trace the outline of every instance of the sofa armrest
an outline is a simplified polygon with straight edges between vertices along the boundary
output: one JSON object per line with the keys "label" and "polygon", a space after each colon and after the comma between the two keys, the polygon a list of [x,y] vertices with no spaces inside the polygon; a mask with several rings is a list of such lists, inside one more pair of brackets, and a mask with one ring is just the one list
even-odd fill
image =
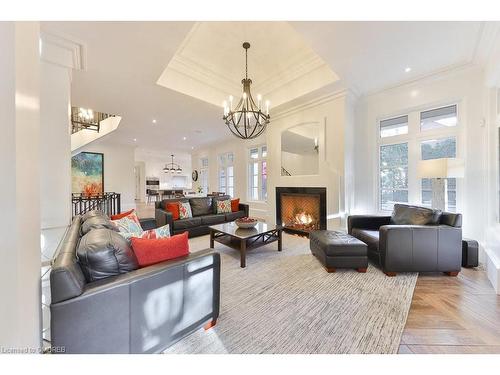
{"label": "sofa armrest", "polygon": [[389,272],[407,272],[411,271],[420,272],[445,272],[460,271],[461,265],[461,243],[462,233],[461,229],[445,225],[434,226],[426,225],[386,225],[379,228],[379,249],[381,265],[384,271]]}
{"label": "sofa armrest", "polygon": [[245,212],[245,216],[248,217],[249,215],[249,205],[247,204],[240,203],[239,205],[239,209],[240,211],[244,211]]}
{"label": "sofa armrest", "polygon": [[352,215],[348,217],[348,233],[351,234],[353,228],[373,230],[378,230],[381,226],[386,225],[390,223],[391,216],[362,215]]}
{"label": "sofa armrest", "polygon": [[[59,347],[64,347],[67,353],[129,353],[160,352],[173,343],[211,320],[216,320],[219,314],[220,294],[220,255],[208,249],[180,258],[167,261],[120,275],[88,284],[80,296],[51,305],[51,329],[52,345]],[[165,307],[169,318],[160,321],[150,314],[160,306]],[[150,339],[154,334],[161,339],[152,343]]]}
{"label": "sofa armrest", "polygon": [[173,216],[171,212],[163,210],[164,209],[158,208],[155,211],[156,226],[159,228],[160,227],[168,224],[169,226],[171,236],[173,233]]}

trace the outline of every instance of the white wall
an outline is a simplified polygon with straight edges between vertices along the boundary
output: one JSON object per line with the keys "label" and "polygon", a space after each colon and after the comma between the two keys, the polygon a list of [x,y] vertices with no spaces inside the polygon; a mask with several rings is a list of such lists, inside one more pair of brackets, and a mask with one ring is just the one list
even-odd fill
{"label": "white wall", "polygon": [[499,295],[500,293],[500,214],[499,210],[500,200],[499,194],[500,188],[499,172],[500,168],[499,161],[499,154],[500,142],[499,138],[500,122],[500,89],[496,88],[490,88],[487,94],[487,110],[488,114],[487,118],[488,136],[488,185],[488,210],[485,215],[488,223],[486,231],[485,249],[486,253],[486,268],[488,276]]}
{"label": "white wall", "polygon": [[479,68],[471,67],[456,70],[389,89],[360,99],[357,106],[354,140],[354,160],[355,180],[354,213],[378,213],[377,165],[378,161],[377,140],[378,118],[406,113],[410,110],[424,109],[430,107],[458,102],[460,127],[458,142],[458,153],[466,162],[465,178],[459,182],[462,191],[457,200],[458,209],[463,215],[463,235],[484,242],[487,207],[487,192],[485,188],[487,179],[486,162],[487,131],[484,125],[484,90],[482,72]]}
{"label": "white wall", "polygon": [[[262,136],[253,140],[241,140],[236,138],[221,142],[202,150],[198,150],[192,154],[193,168],[200,170],[200,160],[205,157],[209,157],[209,191],[218,191],[218,180],[217,175],[218,169],[217,158],[221,153],[234,152],[234,164],[235,196],[250,205],[250,215],[262,218],[271,223],[275,223],[275,188],[289,186],[327,187],[327,204],[328,226],[332,228],[340,225],[339,215],[344,211],[343,185],[344,181],[344,128],[346,124],[347,97],[345,92],[337,93],[285,110],[280,113],[271,113],[271,122]],[[281,133],[289,128],[300,124],[318,122],[321,128],[319,143],[319,171],[317,175],[281,177]],[[247,173],[248,152],[251,147],[267,144],[268,155],[267,159],[268,177],[268,202],[250,202],[247,195],[248,178]],[[195,189],[200,184],[199,180],[194,186]]]}
{"label": "white wall", "polygon": [[104,154],[104,188],[106,192],[115,192],[121,194],[121,210],[125,211],[136,207],[135,202],[135,182],[134,167],[135,163],[134,156],[134,147],[113,143],[108,135],[78,150],[78,152],[95,152]]}
{"label": "white wall", "polygon": [[40,114],[41,130],[40,137],[40,169],[41,213],[41,225],[42,229],[61,227],[69,225],[71,218],[71,170],[70,113],[70,94],[71,82],[69,69],[60,65],[41,61]]}
{"label": "white wall", "polygon": [[39,151],[40,107],[39,96],[40,92],[39,73],[39,22],[0,22],[0,48],[2,55],[0,62],[0,76],[2,80],[0,87],[0,120],[2,131],[0,139],[0,168],[3,174],[0,190],[0,204],[4,213],[0,216],[0,234],[2,241],[0,248],[0,295],[2,299],[2,305],[0,309],[0,349],[5,350],[39,350],[41,346],[40,262],[40,216]]}
{"label": "white wall", "polygon": [[303,175],[318,174],[318,167],[319,163],[317,154],[299,154],[283,151],[282,150],[281,157],[281,163],[282,167],[286,169],[291,175]]}

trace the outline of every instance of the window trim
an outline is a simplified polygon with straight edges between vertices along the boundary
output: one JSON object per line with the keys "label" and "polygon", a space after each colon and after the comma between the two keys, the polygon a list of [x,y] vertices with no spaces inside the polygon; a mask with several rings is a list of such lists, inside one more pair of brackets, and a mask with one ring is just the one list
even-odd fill
{"label": "window trim", "polygon": [[[267,203],[268,197],[266,199],[262,199],[262,162],[266,160],[266,167],[268,171],[267,163],[268,159],[269,151],[266,143],[261,143],[263,144],[254,145],[247,147],[246,151],[247,157],[246,167],[247,183],[246,193],[247,197],[247,201],[251,202],[260,203]],[[258,163],[258,185],[257,187],[259,199],[255,200],[252,196],[251,191],[250,165],[255,162]],[[251,158],[250,154],[250,150],[258,148],[258,158]],[[262,148],[266,146],[266,157],[262,157]],[[269,179],[269,175],[267,172],[267,176]]]}
{"label": "window trim", "polygon": [[[229,167],[233,167],[233,182],[232,189],[234,195],[235,189],[235,183],[234,178],[235,180],[234,167],[234,160],[235,156],[233,151],[227,151],[217,155],[217,181],[218,191],[222,193],[221,184],[220,186],[221,177],[220,173],[223,168],[225,172],[225,186],[224,193],[228,195],[228,174],[227,170]],[[232,154],[232,159],[233,160],[229,161],[228,155]],[[223,155],[225,161],[223,164],[220,160]]]}
{"label": "window trim", "polygon": [[[408,198],[409,204],[418,204],[422,201],[420,180],[416,175],[416,166],[421,157],[420,148],[420,143],[426,140],[447,138],[452,136],[456,138],[456,157],[461,158],[463,154],[464,143],[463,140],[463,121],[462,100],[456,99],[452,100],[440,101],[408,108],[404,111],[396,111],[391,115],[376,116],[376,126],[374,127],[377,151],[376,152],[377,156],[374,161],[375,181],[373,192],[374,201],[376,205],[376,209],[379,214],[386,214],[391,211],[381,210],[380,167],[380,146],[385,145],[408,143]],[[422,112],[455,105],[457,110],[457,125],[453,127],[422,131],[420,128],[420,113]],[[380,121],[408,115],[408,133],[384,138],[380,137]],[[457,179],[456,192],[456,209],[458,213],[461,209],[463,188],[462,185],[462,179]]]}

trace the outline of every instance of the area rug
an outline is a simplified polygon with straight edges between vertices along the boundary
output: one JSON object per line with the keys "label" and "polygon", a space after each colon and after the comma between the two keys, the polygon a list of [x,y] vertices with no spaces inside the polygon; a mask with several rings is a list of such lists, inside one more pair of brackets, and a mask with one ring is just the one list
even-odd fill
{"label": "area rug", "polygon": [[[310,251],[307,238],[283,234],[283,252],[277,252],[277,243],[249,251],[247,255],[247,265],[245,269],[240,268],[239,253],[221,244],[216,244],[215,250],[221,254],[222,262],[220,316],[215,327],[207,331],[200,329],[168,349],[164,353],[371,353],[397,353],[410,305],[417,277],[416,273],[399,274],[395,277],[387,277],[378,268],[370,264],[367,273],[359,273],[354,270],[339,270],[335,273],[327,273]],[[205,236],[190,240],[191,252],[208,247],[209,237]]]}

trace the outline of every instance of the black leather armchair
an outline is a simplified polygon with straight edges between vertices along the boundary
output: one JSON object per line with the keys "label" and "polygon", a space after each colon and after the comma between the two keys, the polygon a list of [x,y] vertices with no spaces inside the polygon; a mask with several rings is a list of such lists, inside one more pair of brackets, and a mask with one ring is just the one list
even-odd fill
{"label": "black leather armchair", "polygon": [[461,214],[445,213],[439,213],[437,222],[430,225],[398,225],[392,224],[391,216],[354,215],[348,217],[348,233],[354,237],[368,244],[368,255],[371,260],[380,266],[387,275],[393,276],[398,272],[444,272],[455,277],[461,269],[461,243],[462,239],[461,222]]}
{"label": "black leather armchair", "polygon": [[51,345],[67,353],[151,353],[160,352],[185,336],[206,324],[212,326],[219,316],[220,286],[220,255],[208,249],[185,257],[171,260],[93,282],[87,282],[77,259],[76,252],[80,236],[80,217],[76,217],[61,244],[50,275],[51,285]]}

